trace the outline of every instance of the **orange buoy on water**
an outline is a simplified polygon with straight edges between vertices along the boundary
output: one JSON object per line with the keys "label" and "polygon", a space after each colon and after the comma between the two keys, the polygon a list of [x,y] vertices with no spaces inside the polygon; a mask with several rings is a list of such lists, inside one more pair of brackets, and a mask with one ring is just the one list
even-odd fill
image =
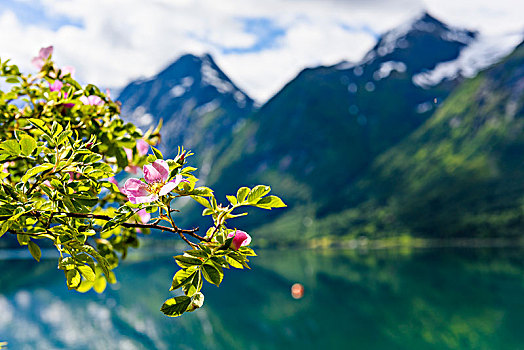
{"label": "orange buoy on water", "polygon": [[294,299],[301,299],[304,295],[304,287],[303,285],[299,283],[296,283],[292,285],[291,290],[291,294]]}

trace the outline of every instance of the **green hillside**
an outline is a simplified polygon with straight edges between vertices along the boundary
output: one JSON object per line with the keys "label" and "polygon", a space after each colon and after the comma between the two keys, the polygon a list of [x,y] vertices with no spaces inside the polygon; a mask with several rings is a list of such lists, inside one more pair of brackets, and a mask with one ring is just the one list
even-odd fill
{"label": "green hillside", "polygon": [[522,44],[507,59],[465,83],[451,95],[427,122],[402,142],[378,157],[367,174],[344,194],[349,202],[344,211],[326,216],[317,221],[315,225],[316,234],[381,237],[401,232],[416,236],[435,237],[501,237],[522,236],[524,224],[524,46]]}

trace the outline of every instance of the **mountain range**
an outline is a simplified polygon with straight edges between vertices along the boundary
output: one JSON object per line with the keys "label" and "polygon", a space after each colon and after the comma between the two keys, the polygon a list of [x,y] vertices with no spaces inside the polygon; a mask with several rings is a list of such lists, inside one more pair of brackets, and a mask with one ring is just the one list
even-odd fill
{"label": "mountain range", "polygon": [[[195,151],[201,179],[214,188],[220,200],[243,185],[267,184],[290,205],[287,209],[238,219],[238,224],[253,230],[266,242],[284,241],[295,242],[329,236],[336,239],[363,236],[373,238],[403,234],[416,236],[449,237],[515,235],[523,227],[522,208],[524,189],[519,183],[523,146],[522,127],[524,84],[522,77],[524,66],[522,44],[507,58],[501,58],[515,46],[506,44],[502,50],[485,50],[485,39],[477,32],[448,26],[425,12],[413,20],[382,35],[375,46],[357,63],[344,62],[331,66],[305,69],[260,108],[223,73],[210,56],[184,55],[154,78],[129,84],[117,99],[123,102],[123,117],[145,128],[164,119],[162,149],[170,156],[179,144]],[[191,223],[198,219],[200,208],[193,208],[182,221]]]}
{"label": "mountain range", "polygon": [[219,68],[209,54],[199,57],[189,54],[181,57],[157,75],[149,79],[132,82],[123,89],[118,98],[122,103],[122,113],[126,119],[145,130],[158,124],[163,119],[161,149],[167,154],[176,155],[177,147],[182,145],[196,154],[196,164],[200,169],[200,177],[204,180],[212,165],[214,158],[228,146],[235,131],[245,122],[245,118],[253,111],[253,100],[238,88]]}

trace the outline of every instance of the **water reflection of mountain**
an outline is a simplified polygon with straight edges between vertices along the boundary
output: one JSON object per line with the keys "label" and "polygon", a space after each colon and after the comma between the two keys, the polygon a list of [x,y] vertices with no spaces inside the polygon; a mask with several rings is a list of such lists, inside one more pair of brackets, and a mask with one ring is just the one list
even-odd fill
{"label": "water reflection of mountain", "polygon": [[[0,267],[4,272],[0,278],[0,338],[9,341],[12,349],[121,349],[171,349],[176,344],[176,349],[315,349],[319,348],[396,349],[516,349],[524,347],[524,336],[520,331],[524,316],[524,258],[521,250],[434,250],[403,254],[389,250],[367,252],[349,251],[262,251],[260,257],[253,258],[253,271],[231,271],[220,288],[207,285],[205,308],[179,319],[166,319],[158,310],[162,301],[169,296],[169,280],[176,268],[170,256],[157,256],[150,260],[126,262],[118,271],[120,283],[102,295],[67,292],[60,270],[56,271],[54,260],[39,264],[23,260],[0,261]],[[290,285],[300,281],[305,287],[305,296],[299,300],[291,299]]]}

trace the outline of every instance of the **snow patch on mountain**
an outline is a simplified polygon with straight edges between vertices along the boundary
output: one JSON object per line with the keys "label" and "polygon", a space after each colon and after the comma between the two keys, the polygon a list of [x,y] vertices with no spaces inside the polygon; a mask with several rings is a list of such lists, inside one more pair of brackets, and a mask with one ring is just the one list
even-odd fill
{"label": "snow patch on mountain", "polygon": [[194,80],[192,77],[188,76],[181,79],[181,83],[180,84],[175,86],[170,89],[170,94],[173,98],[177,98],[185,94],[188,89],[193,85]]}
{"label": "snow patch on mountain", "polygon": [[234,92],[235,88],[231,83],[220,78],[219,74],[216,70],[212,68],[211,64],[207,58],[204,58],[202,64],[201,69],[202,79],[202,83],[213,86],[221,93],[230,93]]}
{"label": "snow patch on mountain", "polygon": [[170,89],[170,95],[175,98],[182,96],[186,91],[186,89],[181,85],[177,85]]}
{"label": "snow patch on mountain", "polygon": [[425,88],[437,85],[442,81],[446,79],[453,79],[459,76],[470,78],[475,76],[478,72],[497,62],[508,54],[523,40],[524,33],[512,33],[503,35],[491,36],[480,35],[461,51],[458,57],[454,60],[440,63],[432,70],[419,73],[413,76],[412,80],[415,85]]}
{"label": "snow patch on mountain", "polygon": [[405,72],[407,67],[406,66],[403,62],[395,61],[388,61],[383,63],[382,63],[380,67],[377,71],[374,72],[373,76],[375,80],[380,80],[388,77],[393,71],[397,71],[401,73]]}
{"label": "snow patch on mountain", "polygon": [[147,113],[146,109],[142,106],[139,106],[135,109],[134,109],[132,113],[126,116],[126,120],[133,123],[134,124],[138,127],[141,128],[146,128],[150,126],[153,122],[153,117],[151,114]]}
{"label": "snow patch on mountain", "polygon": [[338,70],[346,70],[351,68],[354,67],[354,63],[352,62],[347,61],[343,61],[333,67]]}

